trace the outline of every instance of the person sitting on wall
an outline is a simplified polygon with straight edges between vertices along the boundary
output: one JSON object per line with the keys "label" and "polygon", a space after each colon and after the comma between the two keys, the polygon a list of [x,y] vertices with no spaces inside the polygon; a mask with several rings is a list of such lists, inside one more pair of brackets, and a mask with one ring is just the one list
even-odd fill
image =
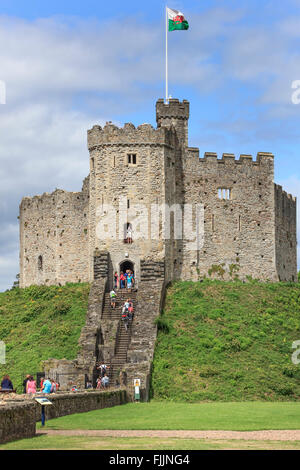
{"label": "person sitting on wall", "polygon": [[4,391],[12,391],[13,389],[13,385],[10,379],[9,375],[5,375],[1,383],[1,390]]}

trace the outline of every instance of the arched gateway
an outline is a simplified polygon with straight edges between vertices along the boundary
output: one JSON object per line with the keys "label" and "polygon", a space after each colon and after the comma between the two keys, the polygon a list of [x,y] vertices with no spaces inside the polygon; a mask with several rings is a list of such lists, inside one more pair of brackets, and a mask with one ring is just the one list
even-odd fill
{"label": "arched gateway", "polygon": [[134,275],[134,263],[129,260],[125,260],[120,263],[119,275],[121,272],[121,270],[124,274],[127,270],[131,270],[133,273]]}

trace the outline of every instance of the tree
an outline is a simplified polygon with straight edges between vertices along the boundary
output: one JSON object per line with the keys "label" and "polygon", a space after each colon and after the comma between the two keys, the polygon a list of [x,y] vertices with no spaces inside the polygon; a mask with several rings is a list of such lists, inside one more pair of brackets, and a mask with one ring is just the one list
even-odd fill
{"label": "tree", "polygon": [[19,282],[20,274],[17,274],[16,277],[16,281],[14,281],[12,288],[13,289],[19,288]]}

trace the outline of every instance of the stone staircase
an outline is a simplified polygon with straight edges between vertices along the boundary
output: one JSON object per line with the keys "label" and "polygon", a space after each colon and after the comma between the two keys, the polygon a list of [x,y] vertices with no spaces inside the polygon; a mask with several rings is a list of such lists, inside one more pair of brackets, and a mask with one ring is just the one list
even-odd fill
{"label": "stone staircase", "polygon": [[136,297],[137,295],[137,291],[128,292],[127,289],[120,289],[115,291],[117,295],[116,300],[116,307],[114,310],[111,306],[111,302],[109,292],[106,292],[104,302],[101,320],[119,320],[118,332],[117,333],[115,345],[115,353],[109,365],[110,367],[108,373],[111,386],[115,386],[119,381],[119,377],[121,369],[127,361],[127,353],[131,338],[132,324],[134,321],[134,316],[132,321],[129,322],[127,332],[121,316],[122,308],[125,302],[129,298],[132,300],[135,314],[137,307]]}
{"label": "stone staircase", "polygon": [[144,281],[155,281],[159,279],[164,279],[165,275],[165,266],[164,261],[158,262],[141,260],[141,280]]}

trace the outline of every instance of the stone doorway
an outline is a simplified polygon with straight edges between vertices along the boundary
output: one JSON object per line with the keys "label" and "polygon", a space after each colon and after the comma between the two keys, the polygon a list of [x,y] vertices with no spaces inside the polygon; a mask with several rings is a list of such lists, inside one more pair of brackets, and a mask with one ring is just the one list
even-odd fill
{"label": "stone doorway", "polygon": [[120,270],[119,275],[121,272],[121,270],[124,274],[128,269],[132,271],[133,271],[133,275],[135,274],[134,269],[134,263],[128,260],[127,260],[120,263]]}

